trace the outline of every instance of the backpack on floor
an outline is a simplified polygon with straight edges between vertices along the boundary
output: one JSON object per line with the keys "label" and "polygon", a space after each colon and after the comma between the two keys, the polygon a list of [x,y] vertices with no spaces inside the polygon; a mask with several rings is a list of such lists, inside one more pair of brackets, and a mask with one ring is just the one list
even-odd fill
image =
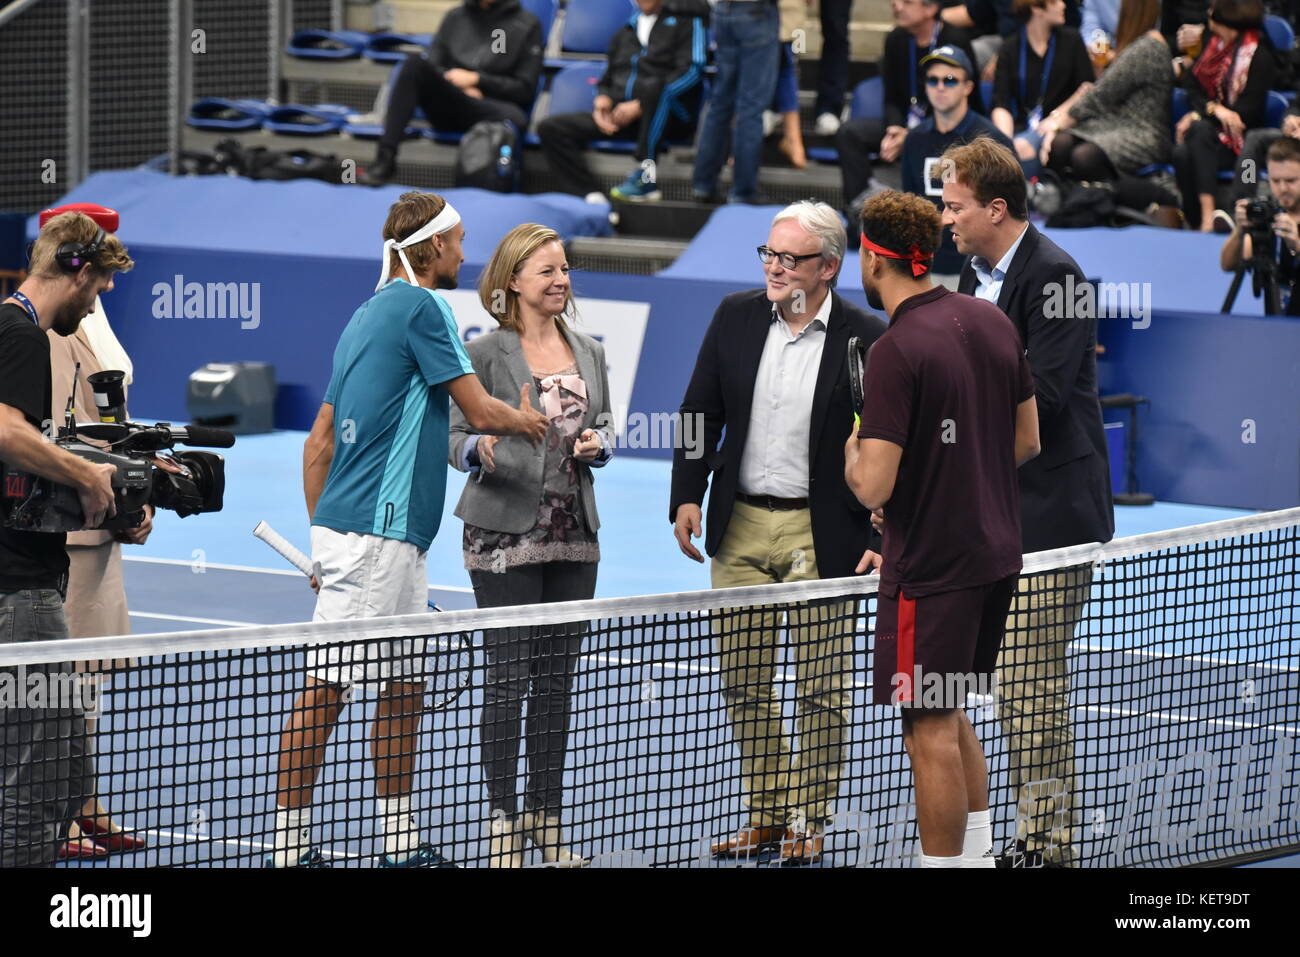
{"label": "backpack on floor", "polygon": [[518,188],[520,176],[518,132],[512,123],[502,120],[484,120],[473,125],[463,136],[459,145],[454,183],[456,187],[471,187],[501,192],[513,192]]}

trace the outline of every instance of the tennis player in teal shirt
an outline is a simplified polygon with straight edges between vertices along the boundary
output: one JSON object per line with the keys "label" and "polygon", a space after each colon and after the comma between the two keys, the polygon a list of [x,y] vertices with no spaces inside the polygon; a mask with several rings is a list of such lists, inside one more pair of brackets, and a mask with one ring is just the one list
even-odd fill
{"label": "tennis player in teal shirt", "polygon": [[[491,434],[522,434],[535,443],[544,439],[549,420],[531,405],[530,383],[521,384],[519,408],[513,408],[485,392],[461,343],[452,310],[437,290],[456,288],[465,230],[456,211],[439,195],[414,191],[403,194],[390,209],[384,228],[384,266],[376,293],[358,308],[339,339],[325,398],[304,447],[303,481],[312,534],[312,558],[320,567],[315,621],[337,621],[427,612],[426,552],[437,531],[444,503],[450,400],[455,400],[475,429]],[[296,701],[281,738],[274,847],[266,862],[269,867],[323,867],[327,861],[311,840],[312,799],[328,742],[356,683],[380,685],[371,737],[376,776],[377,830],[383,844],[380,867],[452,867],[429,842],[421,841],[411,805],[412,770],[425,689],[422,638],[393,639],[312,646],[308,649],[306,687]]]}

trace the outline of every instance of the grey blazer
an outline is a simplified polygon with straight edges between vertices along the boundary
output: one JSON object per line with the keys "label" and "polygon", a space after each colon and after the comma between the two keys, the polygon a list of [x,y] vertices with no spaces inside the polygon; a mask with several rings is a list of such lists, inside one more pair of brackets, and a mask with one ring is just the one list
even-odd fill
{"label": "grey blazer", "polygon": [[[498,532],[522,535],[536,524],[542,492],[545,444],[535,446],[521,436],[503,436],[494,448],[495,471],[469,478],[454,513],[467,523]],[[518,404],[520,384],[533,381],[517,332],[499,329],[471,340],[466,348],[478,377],[488,393],[515,408]],[[615,438],[614,423],[610,413],[609,384],[603,345],[586,335],[567,328],[563,331],[587,390],[588,412],[583,425],[599,432],[604,449],[612,451]],[[477,435],[455,403],[451,405],[449,463],[462,472],[465,443]],[[591,465],[602,466],[607,460],[598,459],[589,465],[579,463],[580,501],[591,531],[599,529]],[[542,411],[536,388],[531,387],[532,405]]]}

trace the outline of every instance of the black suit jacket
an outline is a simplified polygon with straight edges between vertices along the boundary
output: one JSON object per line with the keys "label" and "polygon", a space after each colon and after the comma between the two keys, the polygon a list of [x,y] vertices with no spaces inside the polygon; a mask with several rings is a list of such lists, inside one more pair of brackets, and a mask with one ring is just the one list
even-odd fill
{"label": "black suit jacket", "polygon": [[[1087,280],[1071,256],[1030,224],[1005,276],[997,304],[1016,326],[1025,347],[1035,382],[1042,454],[1019,469],[1023,548],[1027,552],[1110,540],[1115,532],[1108,457],[1096,381],[1096,317],[1047,318],[1049,300],[1077,302],[1077,291]],[[973,295],[978,281],[968,258],[959,278],[959,292]]]}
{"label": "black suit jacket", "polygon": [[[679,504],[701,504],[712,473],[705,527],[705,551],[714,556],[724,538],[734,506],[741,460],[749,427],[755,382],[773,312],[763,289],[732,294],[723,299],[706,334],[680,412],[703,417],[703,457],[688,458],[684,447],[675,449],[669,518],[673,522]],[[866,548],[874,542],[868,514],[845,483],[843,447],[854,425],[848,377],[847,346],[850,336],[859,336],[869,346],[886,330],[885,322],[833,292],[825,342],[814,390],[809,447],[809,501],[816,562],[822,579],[852,575]]]}

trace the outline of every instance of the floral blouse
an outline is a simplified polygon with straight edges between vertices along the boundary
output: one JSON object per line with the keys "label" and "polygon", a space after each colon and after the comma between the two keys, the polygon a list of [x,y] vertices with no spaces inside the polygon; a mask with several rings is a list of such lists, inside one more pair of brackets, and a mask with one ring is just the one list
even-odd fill
{"label": "floral blouse", "polygon": [[498,532],[467,523],[464,527],[463,546],[466,570],[502,572],[511,567],[555,561],[598,562],[600,557],[596,533],[588,528],[580,498],[580,464],[573,456],[574,446],[581,432],[588,408],[585,384],[573,365],[553,375],[533,377],[544,411],[551,420],[543,469],[543,487],[536,524],[529,531],[519,534]]}

